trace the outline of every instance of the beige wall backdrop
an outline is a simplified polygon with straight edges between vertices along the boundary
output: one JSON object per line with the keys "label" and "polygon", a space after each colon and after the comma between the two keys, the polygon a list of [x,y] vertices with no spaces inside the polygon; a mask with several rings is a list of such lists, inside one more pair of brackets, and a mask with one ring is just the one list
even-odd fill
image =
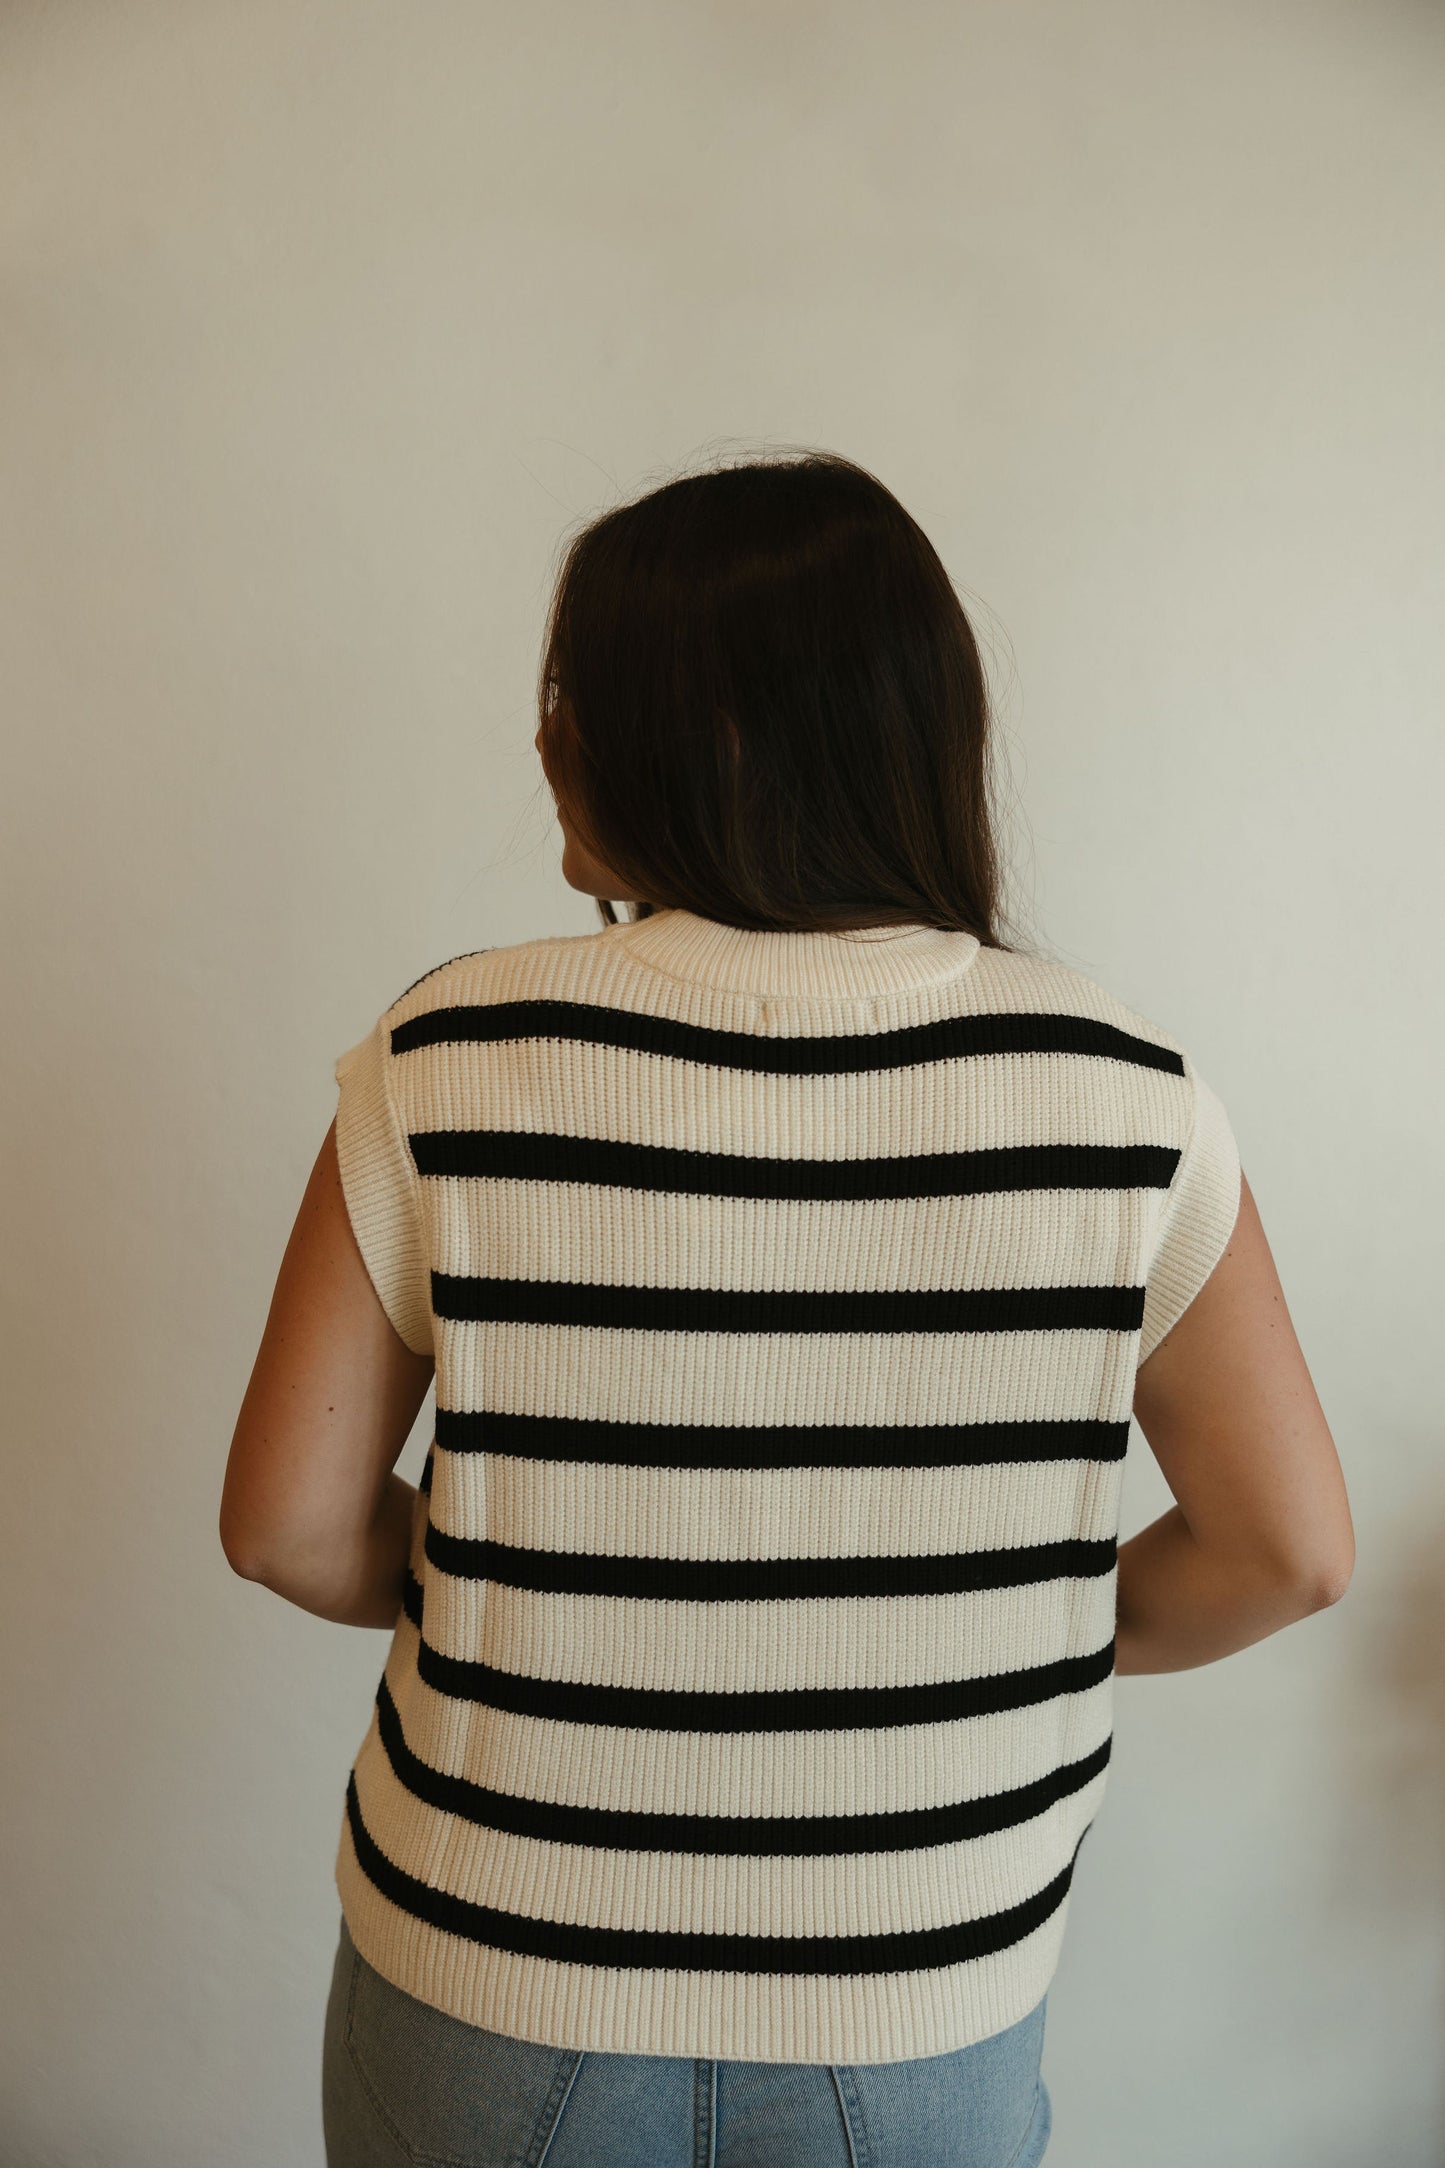
{"label": "beige wall backdrop", "polygon": [[[594,905],[565,886],[530,706],[543,608],[560,544],[575,521],[685,465],[783,443],[838,448],[878,471],[935,539],[987,643],[1003,723],[1016,925],[1180,1035],[1227,1104],[1352,1490],[1359,1566],[1342,1605],[1212,1668],[1119,1682],[1112,1787],[1083,1859],[1044,2052],[1056,2121],[1049,2168],[1424,2168],[1441,2160],[1445,1481],[1440,1418],[1442,648],[1445,16],[1422,1],[987,0],[377,4],[377,0],[10,0],[0,19],[0,458],[3,462],[6,1503],[0,2161],[15,2168],[320,2168],[319,2046],[338,1920],[332,1856],[388,1638],[325,1624],[230,1574],[216,1532],[223,1465],[288,1231],[335,1101],[332,1062],[412,978],[459,951],[596,926]],[[1126,1481],[1124,1536],[1170,1503],[1137,1430]],[[419,1474],[429,1403],[401,1466]]]}

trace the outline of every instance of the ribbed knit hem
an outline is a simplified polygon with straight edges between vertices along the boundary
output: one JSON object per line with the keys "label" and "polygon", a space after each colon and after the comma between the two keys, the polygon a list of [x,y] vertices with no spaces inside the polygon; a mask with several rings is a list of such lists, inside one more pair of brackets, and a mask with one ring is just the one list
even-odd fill
{"label": "ribbed knit hem", "polygon": [[1073,1886],[1041,1925],[1006,1951],[949,1967],[895,1974],[785,1975],[582,1966],[508,1952],[440,1929],[398,1906],[377,1887],[360,1864],[346,1815],[336,1853],[334,1879],[348,1929],[359,1952],[382,1977],[423,2002],[474,2026],[542,2044],[605,2053],[799,2063],[887,2063],[949,2053],[1007,2029],[1037,2007],[1058,1968]]}

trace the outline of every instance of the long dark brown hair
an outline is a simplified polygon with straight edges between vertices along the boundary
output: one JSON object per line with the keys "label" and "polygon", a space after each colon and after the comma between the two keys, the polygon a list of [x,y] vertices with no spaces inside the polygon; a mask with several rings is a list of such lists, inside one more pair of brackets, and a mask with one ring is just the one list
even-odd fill
{"label": "long dark brown hair", "polygon": [[[973,933],[985,947],[1007,948],[999,932],[1001,871],[992,815],[992,718],[986,678],[971,624],[935,548],[898,500],[872,473],[840,455],[809,449],[684,474],[590,521],[567,545],[550,605],[538,683],[539,747],[551,790],[587,853],[618,878],[637,918],[674,905],[741,928],[830,931],[852,923],[922,922]],[[597,899],[604,925],[618,922],[610,901]]]}

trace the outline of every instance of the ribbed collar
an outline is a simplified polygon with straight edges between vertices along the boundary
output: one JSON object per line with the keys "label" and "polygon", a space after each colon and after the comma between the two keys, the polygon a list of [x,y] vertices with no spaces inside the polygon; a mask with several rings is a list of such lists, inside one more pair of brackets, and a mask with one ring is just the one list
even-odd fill
{"label": "ribbed collar", "polygon": [[715,921],[679,907],[668,907],[634,923],[620,923],[605,934],[629,959],[682,980],[745,993],[846,997],[931,985],[966,971],[981,945],[973,934],[912,921],[905,926],[865,927],[842,932],[754,930]]}

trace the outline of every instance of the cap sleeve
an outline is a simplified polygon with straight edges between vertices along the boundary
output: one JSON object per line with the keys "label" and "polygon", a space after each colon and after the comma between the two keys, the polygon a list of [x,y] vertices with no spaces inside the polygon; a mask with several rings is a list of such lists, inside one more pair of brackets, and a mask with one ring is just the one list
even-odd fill
{"label": "cap sleeve", "polygon": [[1147,1275],[1138,1364],[1142,1364],[1182,1316],[1221,1259],[1237,1220],[1241,1195],[1241,1163],[1230,1120],[1219,1098],[1185,1056],[1185,1068],[1194,1090],[1191,1131],[1172,1180]]}
{"label": "cap sleeve", "polygon": [[397,1333],[415,1354],[434,1354],[429,1261],[420,1187],[408,1144],[393,1102],[390,1079],[392,1058],[387,1012],[361,1041],[337,1057],[333,1070],[340,1091],[335,1124],[337,1155],[345,1201],[357,1243],[378,1297]]}

